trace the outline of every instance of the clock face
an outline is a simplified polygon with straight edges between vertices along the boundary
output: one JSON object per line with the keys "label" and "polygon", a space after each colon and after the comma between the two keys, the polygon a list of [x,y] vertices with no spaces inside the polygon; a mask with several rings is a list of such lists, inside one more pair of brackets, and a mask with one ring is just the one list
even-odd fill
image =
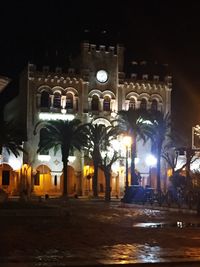
{"label": "clock face", "polygon": [[97,80],[101,83],[105,83],[108,79],[108,75],[106,71],[104,70],[99,70],[96,75]]}

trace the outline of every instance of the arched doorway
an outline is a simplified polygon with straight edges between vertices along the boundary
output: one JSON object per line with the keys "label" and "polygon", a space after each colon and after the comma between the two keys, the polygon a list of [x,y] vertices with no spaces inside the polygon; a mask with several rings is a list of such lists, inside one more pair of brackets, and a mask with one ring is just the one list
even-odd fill
{"label": "arched doorway", "polygon": [[33,190],[36,195],[41,195],[50,194],[52,189],[52,185],[51,172],[50,168],[46,165],[42,165],[44,164],[40,165],[36,168],[36,173],[34,173],[33,178]]}
{"label": "arched doorway", "polygon": [[1,165],[0,163],[0,188],[7,192],[10,195],[18,194],[17,193],[19,189],[19,177],[18,173],[14,171],[10,165],[6,163],[2,163]]}

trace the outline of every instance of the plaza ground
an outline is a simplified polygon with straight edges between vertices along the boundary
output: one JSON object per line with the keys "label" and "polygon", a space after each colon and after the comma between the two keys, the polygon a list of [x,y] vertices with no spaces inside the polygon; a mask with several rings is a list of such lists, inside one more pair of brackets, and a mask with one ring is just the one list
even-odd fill
{"label": "plaza ground", "polygon": [[192,261],[200,262],[200,216],[196,214],[183,213],[148,208],[141,206],[132,206],[126,207],[118,201],[109,202],[81,199],[70,199],[67,201],[53,200],[49,199],[46,203],[50,206],[58,207],[62,206],[62,216],[49,216],[43,208],[42,213],[36,216],[11,216],[0,216],[1,237],[0,240],[0,266],[42,266],[62,266],[108,264],[122,264],[189,261],[192,267]]}

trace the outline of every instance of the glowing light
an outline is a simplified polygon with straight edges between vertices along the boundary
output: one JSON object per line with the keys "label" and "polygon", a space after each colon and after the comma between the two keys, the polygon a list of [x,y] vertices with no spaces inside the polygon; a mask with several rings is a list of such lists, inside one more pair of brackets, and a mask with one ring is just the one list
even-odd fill
{"label": "glowing light", "polygon": [[132,138],[129,136],[124,136],[122,140],[122,143],[127,147],[129,147],[132,143]]}
{"label": "glowing light", "polygon": [[150,154],[150,155],[147,156],[145,160],[146,164],[149,166],[155,166],[157,164],[157,160],[154,156]]}
{"label": "glowing light", "polygon": [[8,162],[8,163],[13,169],[14,170],[19,170],[21,168],[22,164],[20,160],[21,159],[15,158],[17,159],[11,158],[10,158]]}
{"label": "glowing light", "polygon": [[136,157],[135,160],[135,164],[138,164],[140,160],[140,159]]}
{"label": "glowing light", "polygon": [[50,155],[38,155],[38,160],[41,161],[46,162],[50,161],[50,157],[51,159]]}
{"label": "glowing light", "polygon": [[76,157],[74,156],[69,156],[68,159],[70,163],[73,163],[75,161]]}
{"label": "glowing light", "polygon": [[72,114],[68,114],[52,113],[39,113],[39,119],[42,120],[66,120],[70,121],[74,119],[76,117]]}

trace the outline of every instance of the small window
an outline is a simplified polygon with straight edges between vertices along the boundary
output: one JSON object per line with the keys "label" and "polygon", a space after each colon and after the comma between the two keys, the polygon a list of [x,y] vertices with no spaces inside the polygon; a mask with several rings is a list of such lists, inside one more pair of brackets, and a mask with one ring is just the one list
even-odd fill
{"label": "small window", "polygon": [[34,185],[39,186],[40,184],[40,175],[38,171],[34,176]]}
{"label": "small window", "polygon": [[2,185],[8,186],[10,183],[10,171],[6,170],[3,170],[2,173]]}
{"label": "small window", "polygon": [[61,97],[60,93],[55,93],[54,96],[53,106],[56,108],[60,108],[61,106]]}
{"label": "small window", "polygon": [[94,111],[98,111],[99,109],[99,99],[97,95],[95,95],[92,97],[91,106],[91,110]]}
{"label": "small window", "polygon": [[133,98],[131,98],[129,102],[129,109],[135,110],[136,106],[135,99]]}
{"label": "small window", "polygon": [[57,186],[57,175],[55,175],[54,178],[54,186]]}
{"label": "small window", "polygon": [[49,107],[50,106],[50,102],[49,93],[45,91],[43,91],[41,95],[41,107]]}
{"label": "small window", "polygon": [[103,110],[106,111],[110,111],[110,98],[111,97],[107,96],[104,98],[103,105]]}
{"label": "small window", "polygon": [[67,94],[66,103],[66,109],[73,109],[73,95],[70,93]]}
{"label": "small window", "polygon": [[140,105],[140,109],[146,110],[147,108],[147,103],[146,99],[142,99]]}
{"label": "small window", "polygon": [[156,111],[158,110],[158,104],[157,100],[154,99],[153,101],[152,99],[151,110]]}

